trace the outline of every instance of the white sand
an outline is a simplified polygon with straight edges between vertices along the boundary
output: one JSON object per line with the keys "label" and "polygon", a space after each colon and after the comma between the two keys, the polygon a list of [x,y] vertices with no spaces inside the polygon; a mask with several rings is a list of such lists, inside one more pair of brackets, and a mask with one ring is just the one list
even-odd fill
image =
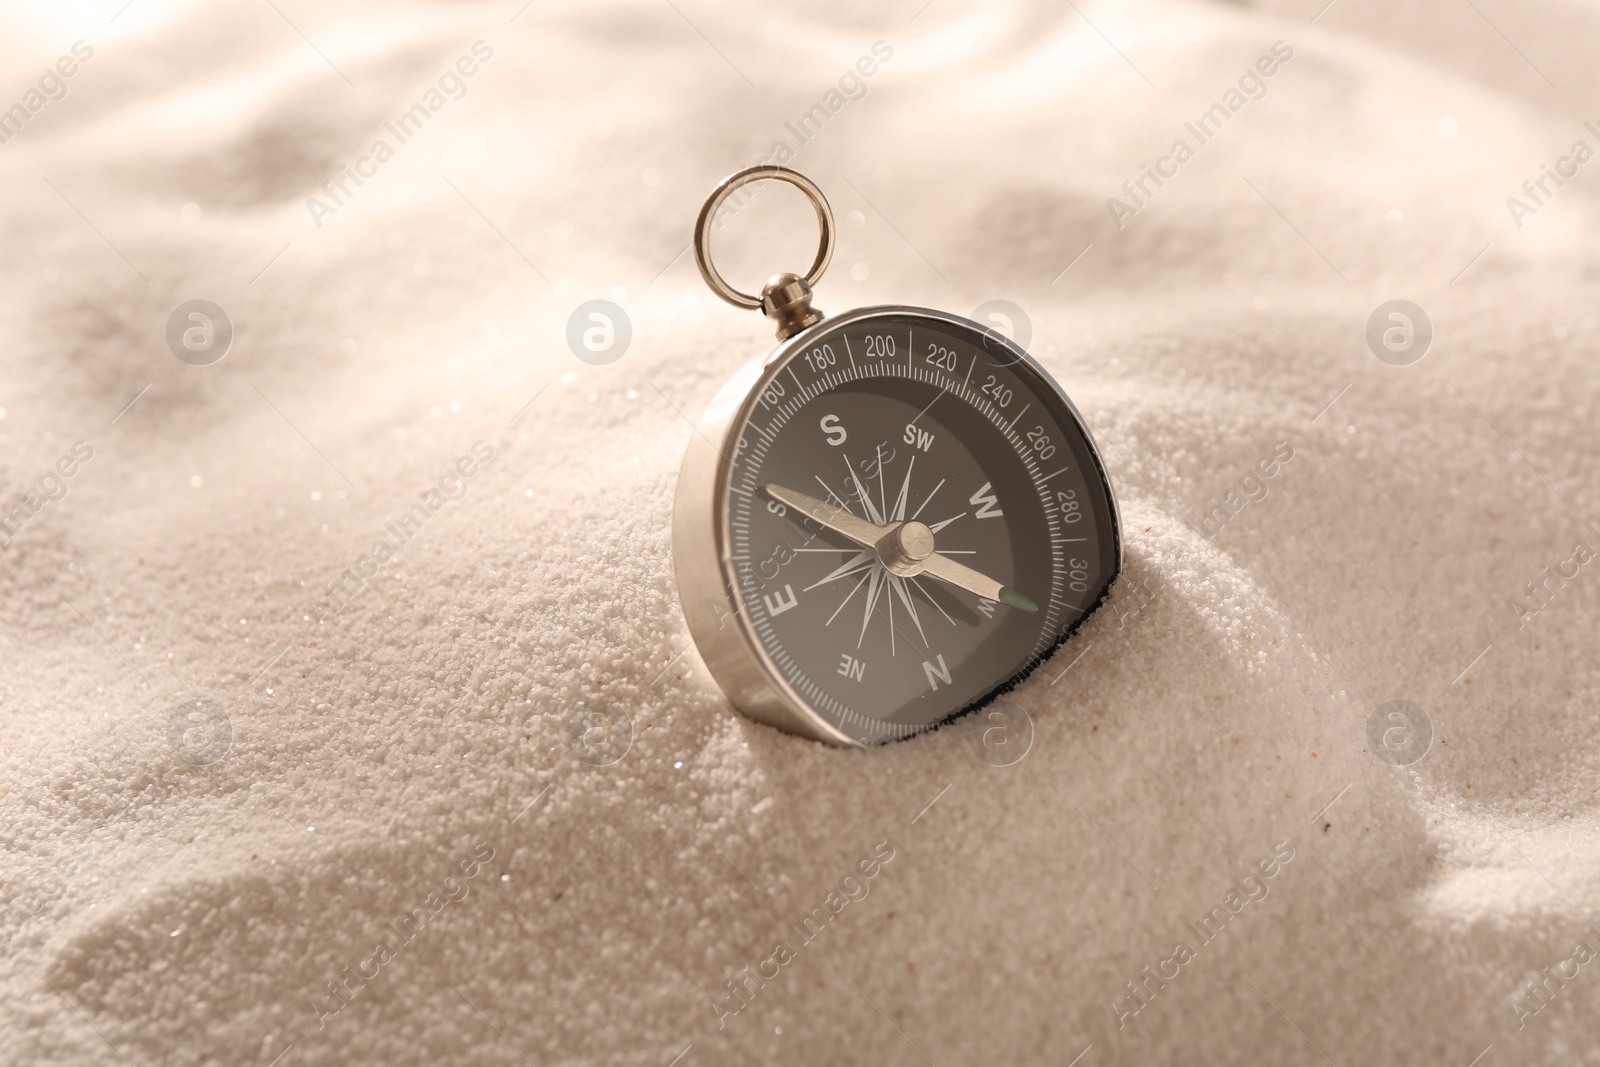
{"label": "white sand", "polygon": [[[884,1063],[1100,1063],[1461,1064],[1600,1063],[1600,963],[1590,963],[1519,1024],[1510,1000],[1588,941],[1600,882],[1596,706],[1600,562],[1589,563],[1522,629],[1507,603],[1597,523],[1597,161],[1518,230],[1504,203],[1600,118],[1596,7],[1577,3],[1377,4],[1295,5],[1107,4],[979,4],[806,4],[798,13],[703,1],[516,5],[135,4],[69,14],[10,8],[1,51],[13,100],[80,37],[95,55],[0,154],[7,252],[0,343],[0,479],[8,506],[81,438],[94,455],[2,552],[0,1062],[8,1064],[669,1064]],[[1128,580],[1086,630],[998,708],[1032,716],[1033,750],[1014,767],[981,764],[958,728],[867,754],[831,750],[750,724],[730,711],[688,645],[670,574],[670,503],[687,423],[769,328],[709,296],[682,250],[698,203],[721,175],[757,159],[879,39],[895,53],[796,161],[831,194],[842,230],[824,308],[894,300],[962,311],[999,297],[1029,309],[1036,353],[1072,393],[1108,450],[1127,521]],[[1104,204],[1280,38],[1296,57],[1119,233]],[[304,202],[481,38],[495,53],[417,137],[317,230]],[[480,438],[496,455],[335,618],[307,622],[311,600]],[[749,278],[806,254],[804,209],[768,196],[741,213],[726,254]],[[233,352],[209,369],[179,364],[161,340],[168,312],[194,296],[220,302],[239,327]],[[1383,365],[1361,338],[1368,313],[1395,296],[1423,304],[1439,337],[1416,366]],[[564,348],[567,314],[596,296],[625,305],[635,338],[620,363],[591,368]],[[1426,709],[1436,738],[1420,763],[1393,767],[1367,751],[1368,714],[1396,697]],[[168,738],[173,710],[199,698],[227,714],[232,744],[215,763],[185,764]],[[569,717],[603,705],[632,718],[633,748],[610,767],[574,758]],[[1294,854],[1209,945],[1188,929],[1282,841]],[[1193,528],[1281,440],[1295,458],[1210,542]],[[883,841],[894,855],[812,943],[792,927]],[[1182,940],[1194,956],[1120,1031],[1111,1003]],[[712,1000],[783,941],[780,973],[719,1031]],[[436,913],[408,944],[388,924],[435,894]],[[327,984],[360,967],[376,975],[338,1012]]]}

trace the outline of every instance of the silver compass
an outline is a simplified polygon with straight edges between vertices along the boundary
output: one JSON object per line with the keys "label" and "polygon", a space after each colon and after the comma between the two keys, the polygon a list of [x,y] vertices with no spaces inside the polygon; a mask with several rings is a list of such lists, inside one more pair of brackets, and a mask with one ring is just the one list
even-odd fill
{"label": "silver compass", "polygon": [[[701,212],[694,243],[702,275],[717,294],[741,307],[760,308],[778,324],[779,346],[744,365],[711,401],[681,467],[674,510],[674,560],[682,608],[703,660],[734,705],[748,716],[787,731],[842,745],[871,745],[912,736],[974,709],[1018,682],[1063,642],[1104,597],[1122,565],[1117,505],[1103,464],[1080,414],[1050,375],[1012,341],[971,320],[932,309],[877,305],[826,318],[811,305],[811,290],[832,257],[832,213],[818,187],[791,169],[766,165],[739,172],[719,185]],[[804,191],[816,209],[823,240],[808,275],[778,274],[758,298],[729,288],[710,263],[708,231],[719,205],[736,188],[761,178],[787,181]]]}

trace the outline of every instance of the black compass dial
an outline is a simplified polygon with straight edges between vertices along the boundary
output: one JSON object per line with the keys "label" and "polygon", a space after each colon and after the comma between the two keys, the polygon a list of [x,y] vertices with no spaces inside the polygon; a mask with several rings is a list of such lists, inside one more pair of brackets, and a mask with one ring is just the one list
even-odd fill
{"label": "black compass dial", "polygon": [[765,386],[738,432],[724,499],[732,577],[754,635],[776,673],[804,701],[846,733],[870,744],[909,735],[966,711],[1024,675],[1052,651],[1102,598],[1119,568],[1115,511],[1101,464],[1076,413],[1050,378],[1030,360],[975,324],[906,312],[856,315],[809,335]]}

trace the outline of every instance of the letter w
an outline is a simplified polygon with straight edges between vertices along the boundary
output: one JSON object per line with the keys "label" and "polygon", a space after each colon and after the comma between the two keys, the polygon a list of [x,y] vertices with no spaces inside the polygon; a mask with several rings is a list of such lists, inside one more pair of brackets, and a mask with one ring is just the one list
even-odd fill
{"label": "letter w", "polygon": [[975,513],[975,518],[1003,517],[1003,511],[996,507],[997,496],[991,492],[991,483],[985,482],[969,499],[969,503],[979,508]]}

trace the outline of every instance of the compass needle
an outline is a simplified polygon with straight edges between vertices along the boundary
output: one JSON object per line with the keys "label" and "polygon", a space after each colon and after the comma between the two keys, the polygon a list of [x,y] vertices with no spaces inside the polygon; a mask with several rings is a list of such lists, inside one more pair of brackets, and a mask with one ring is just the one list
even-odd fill
{"label": "compass needle", "polygon": [[[764,489],[771,497],[802,512],[824,526],[876,551],[880,563],[887,568],[894,568],[899,560],[898,552],[908,552],[905,543],[919,532],[927,537],[924,547],[899,562],[901,578],[926,573],[983,597],[1031,613],[1037,613],[1038,605],[1033,600],[975,569],[955,561],[935,550],[934,533],[966,514],[962,513],[932,527],[913,522],[880,525],[860,519],[825,502],[769,482]],[[844,567],[824,581],[843,576]]]}
{"label": "compass needle", "polygon": [[1013,589],[974,569],[942,555],[936,553],[927,560],[924,572],[951,584],[990,600],[1005,604],[1028,613],[1036,613],[1039,607],[1034,601]]}
{"label": "compass needle", "polygon": [[768,483],[765,487],[767,494],[777,501],[800,512],[823,526],[852,540],[865,547],[873,547],[884,528],[856,516],[843,508],[773,483]]}
{"label": "compass needle", "polygon": [[829,501],[833,501],[837,500],[840,507],[846,507],[845,501],[828,486],[821,476],[817,475],[816,480],[824,489],[828,496]]}

